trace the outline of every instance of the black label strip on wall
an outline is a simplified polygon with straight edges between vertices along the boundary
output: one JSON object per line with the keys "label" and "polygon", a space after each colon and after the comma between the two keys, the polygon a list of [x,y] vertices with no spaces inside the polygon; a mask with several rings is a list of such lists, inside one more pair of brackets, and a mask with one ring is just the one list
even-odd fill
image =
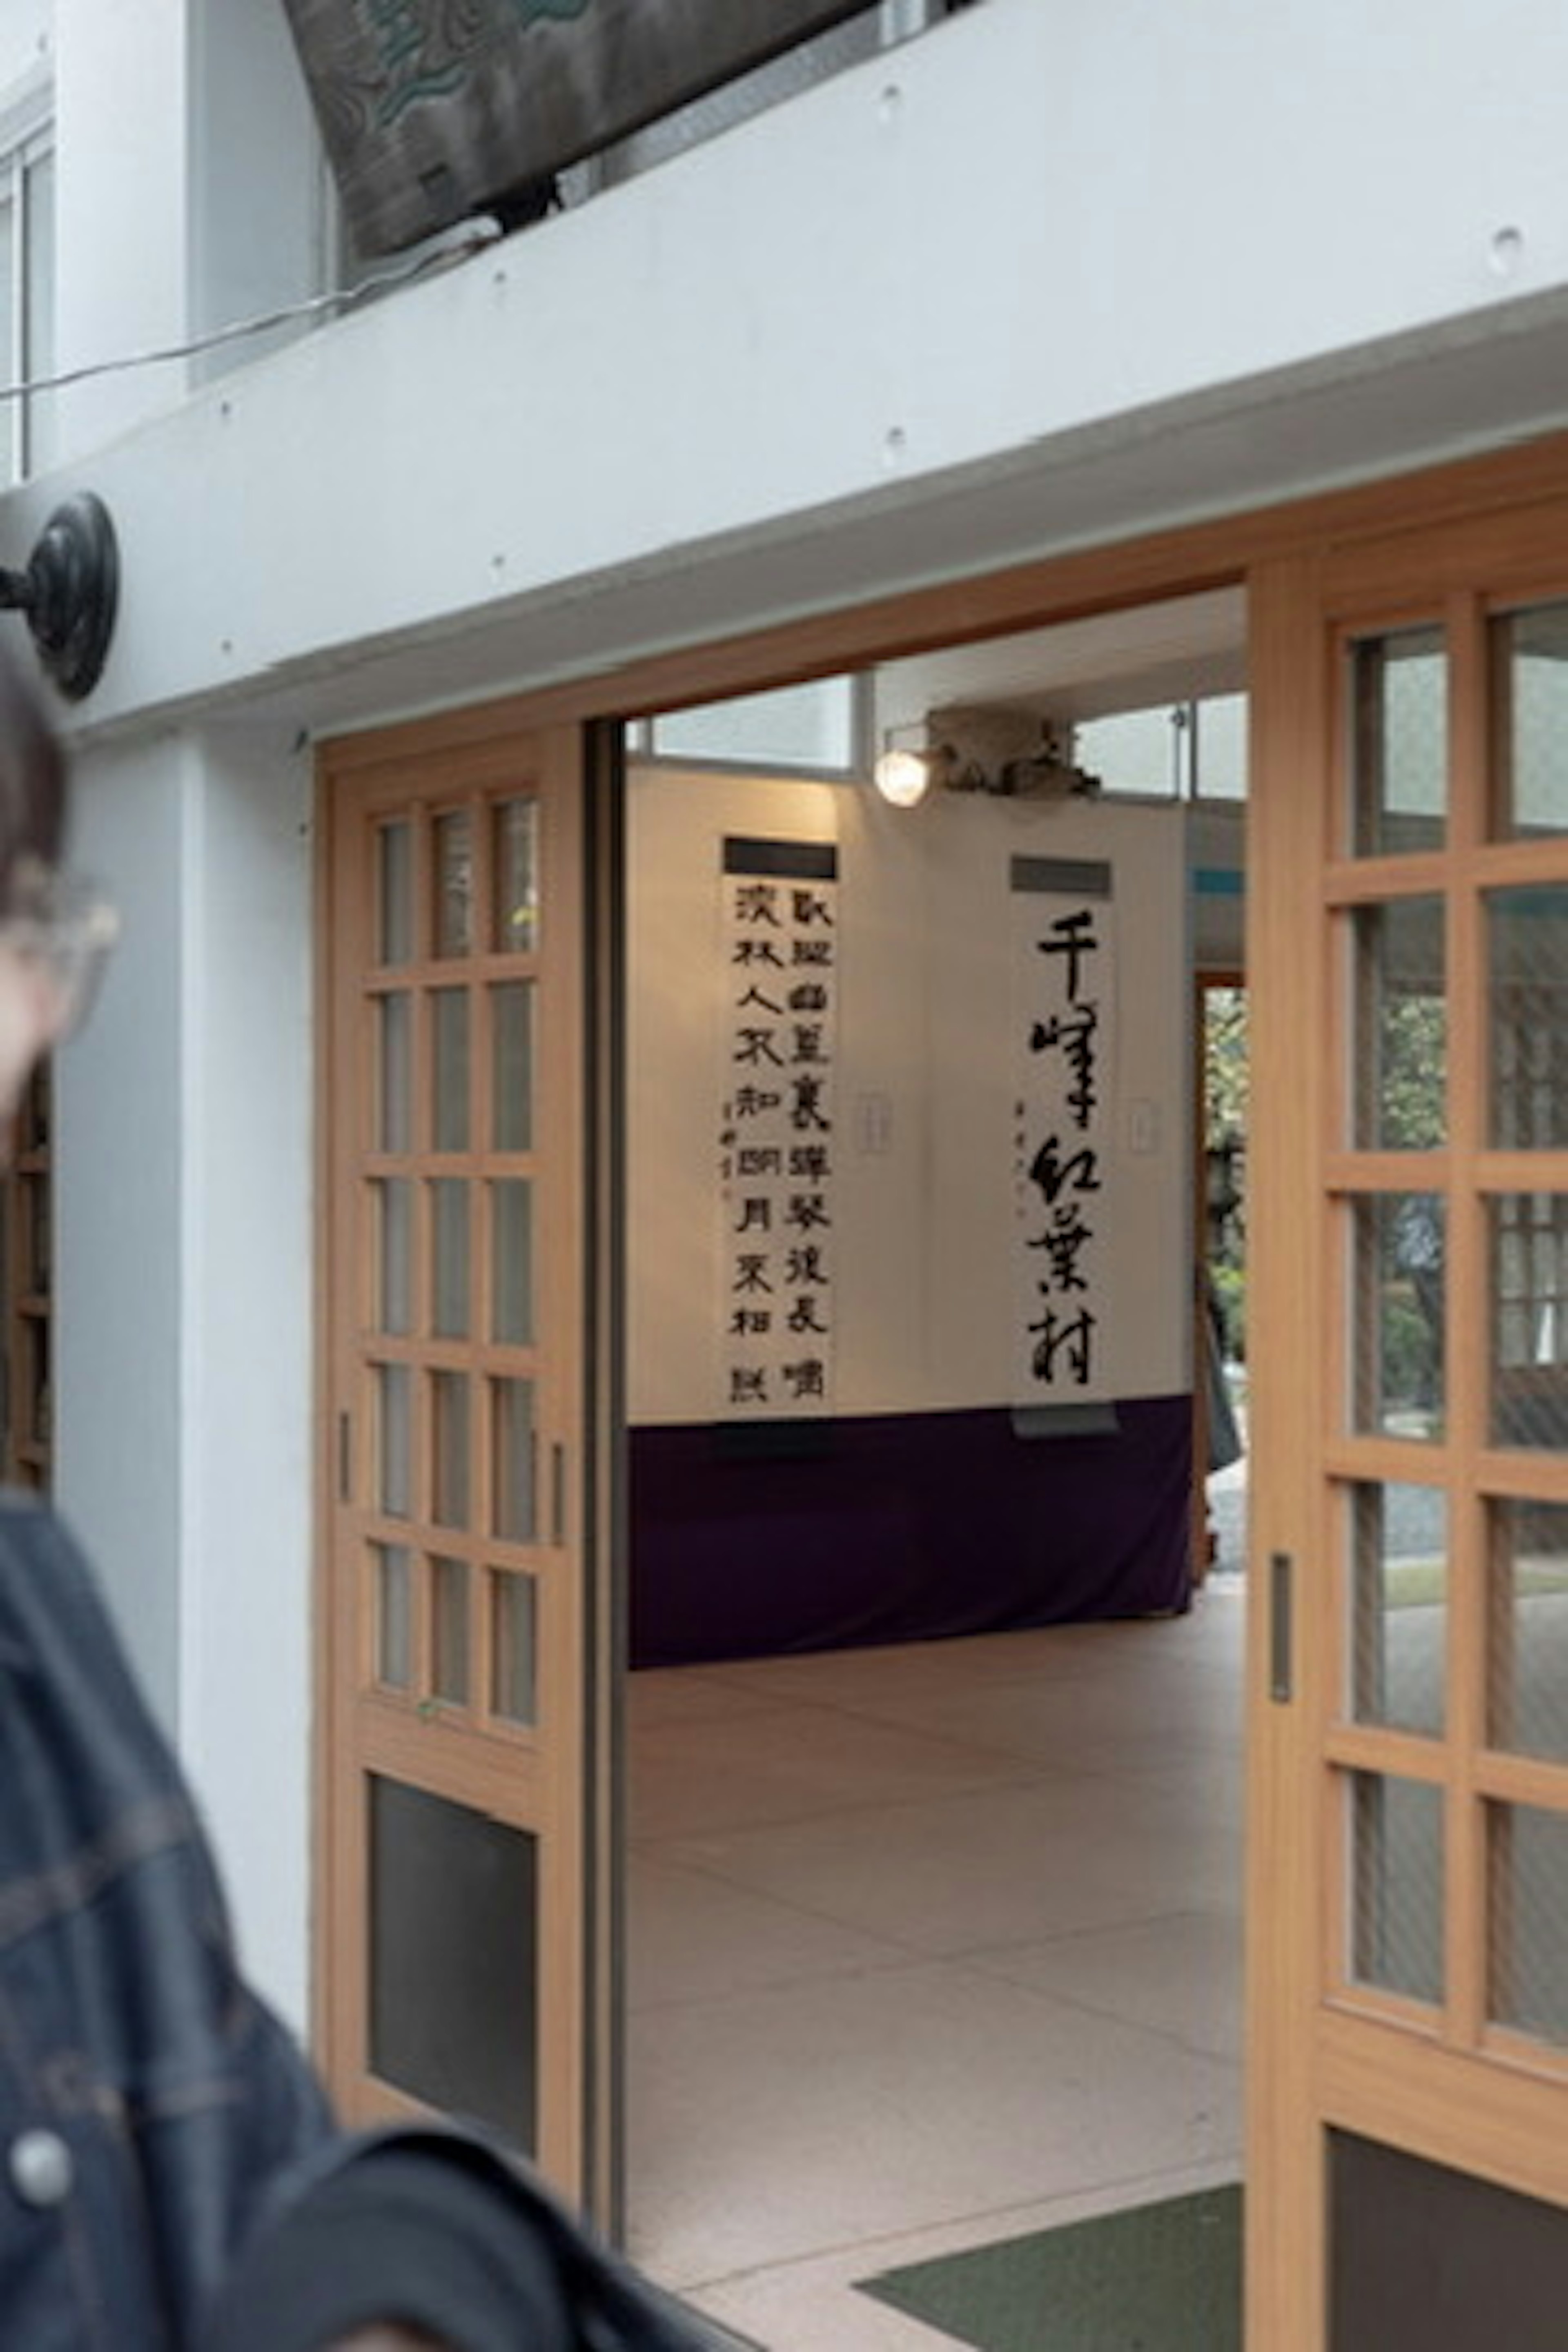
{"label": "black label strip on wall", "polygon": [[1113,869],[1110,861],[1015,856],[1010,860],[1011,887],[1016,891],[1110,899],[1113,895]]}
{"label": "black label strip on wall", "polygon": [[722,871],[729,875],[744,875],[798,880],[833,881],[837,877],[837,844],[724,836],[722,842]]}

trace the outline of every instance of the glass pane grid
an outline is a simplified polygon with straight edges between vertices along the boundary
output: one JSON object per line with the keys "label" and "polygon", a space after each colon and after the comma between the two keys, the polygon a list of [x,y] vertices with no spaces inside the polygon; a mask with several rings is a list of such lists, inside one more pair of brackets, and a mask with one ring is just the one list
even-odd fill
{"label": "glass pane grid", "polygon": [[1488,1203],[1491,1314],[1489,1425],[1492,1443],[1508,1448],[1558,1450],[1568,1441],[1568,1194],[1533,1192],[1498,1195]]}
{"label": "glass pane grid", "polygon": [[1359,640],[1351,649],[1353,839],[1359,855],[1409,853],[1440,847],[1446,837],[1447,800],[1447,658],[1443,630],[1426,625]]}
{"label": "glass pane grid", "polygon": [[1446,1202],[1436,1192],[1386,1192],[1359,1195],[1351,1202],[1351,1423],[1355,1431],[1431,1443],[1441,1439],[1445,1431]]}
{"label": "glass pane grid", "polygon": [[1441,1147],[1447,1137],[1447,1017],[1443,900],[1433,895],[1357,908],[1352,918],[1355,1001],[1353,1041],[1353,1140],[1357,1148],[1373,1150],[1432,1150]]}
{"label": "glass pane grid", "polygon": [[1493,2021],[1556,2046],[1568,2046],[1568,1817],[1533,1806],[1496,1804],[1488,1807],[1489,1907],[1489,2012]]}
{"label": "glass pane grid", "polygon": [[1446,1496],[1440,1489],[1404,1483],[1359,1485],[1349,1492],[1351,1571],[1348,1585],[1351,1714],[1355,1721],[1440,1739],[1445,1728],[1449,1593]]}
{"label": "glass pane grid", "polygon": [[1543,884],[1489,891],[1484,898],[1488,949],[1489,1069],[1489,1138],[1495,1149],[1546,1150],[1568,1147],[1568,885]]}
{"label": "glass pane grid", "polygon": [[1491,634],[1491,677],[1497,719],[1495,737],[1497,828],[1504,837],[1559,835],[1568,830],[1568,603],[1560,602],[1521,611],[1493,621]]}
{"label": "glass pane grid", "polygon": [[1488,1736],[1495,1749],[1568,1762],[1568,1505],[1500,1498],[1490,1505],[1489,1643],[1488,1664]]}
{"label": "glass pane grid", "polygon": [[1348,1973],[1352,1982],[1435,2005],[1443,2000],[1444,1854],[1442,1791],[1435,1786],[1389,1775],[1355,1771],[1344,1776],[1349,1813],[1350,1897]]}

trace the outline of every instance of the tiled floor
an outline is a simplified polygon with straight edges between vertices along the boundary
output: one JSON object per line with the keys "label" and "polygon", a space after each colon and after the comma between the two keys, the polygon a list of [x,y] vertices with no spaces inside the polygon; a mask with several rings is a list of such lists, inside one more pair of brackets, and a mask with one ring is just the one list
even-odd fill
{"label": "tiled floor", "polygon": [[632,2254],[698,2307],[772,2352],[926,2352],[950,2340],[856,2294],[854,2282],[908,2261],[1239,2176],[1241,1586],[1224,1577],[1180,1621],[1087,1627],[632,1677],[629,2110]]}

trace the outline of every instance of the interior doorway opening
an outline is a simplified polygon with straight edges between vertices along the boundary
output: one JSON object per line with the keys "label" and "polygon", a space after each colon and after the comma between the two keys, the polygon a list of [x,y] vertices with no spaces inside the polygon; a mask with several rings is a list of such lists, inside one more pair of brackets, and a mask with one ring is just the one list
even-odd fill
{"label": "interior doorway opening", "polygon": [[[630,1559],[633,1664],[628,1697],[628,2237],[639,2263],[750,2341],[889,2344],[894,2324],[865,2283],[902,2264],[1240,2178],[1241,1556],[1239,1526],[1206,1586],[1192,1547],[1196,1329],[1189,1005],[1198,964],[1239,973],[1244,878],[1245,609],[1236,591],[884,666],[873,677],[685,713],[631,730],[628,782]],[[1123,1082],[1098,1148],[1130,1186],[1172,1160],[1171,1302],[1127,1271],[1100,1301],[1140,1366],[1024,1405],[986,1324],[1017,1306],[1007,1255],[975,1275],[972,1193],[989,1098],[1016,1164],[1018,1115],[1000,1041],[1012,997],[980,909],[998,862],[1082,887],[1090,865],[1115,868],[1121,943],[1178,930],[1169,1083]],[[845,1072],[830,1117],[847,1160],[777,1195],[737,1183],[737,1084],[768,1079],[769,1003],[838,1024],[814,1044]],[[1037,797],[970,777],[913,813],[873,802],[871,768],[897,734],[948,747],[955,711],[1025,714],[1070,777]],[[1147,1391],[1174,1402],[1175,1452],[1154,1438],[1128,1486],[1142,1502],[1175,1470],[1159,1512],[1087,1552],[1099,1569],[1070,1600],[1038,1589],[1053,1509],[1038,1465],[1100,1479],[1136,1420]],[[829,910],[843,949],[831,1002],[746,998],[759,967],[733,964],[735,893],[779,879]],[[752,1350],[762,1287],[816,1246],[829,1300],[780,1286],[833,1333],[831,1346]],[[1003,1454],[1037,1486],[1013,1512],[998,1507],[986,1453],[950,1465],[942,1517],[902,1442],[929,1463],[988,1408]],[[750,1249],[788,1202],[821,1190],[827,1224]],[[768,1409],[748,1419],[737,1381],[762,1373]],[[1017,1165],[979,1188],[1005,1218]],[[836,854],[800,875],[778,846]],[[1139,860],[1160,872],[1146,900],[1131,896]],[[1205,713],[1217,790],[1203,789]],[[819,1394],[788,1368],[824,1363]],[[881,1057],[856,1059],[864,1018]],[[1139,1583],[1167,1537],[1166,1571]]]}

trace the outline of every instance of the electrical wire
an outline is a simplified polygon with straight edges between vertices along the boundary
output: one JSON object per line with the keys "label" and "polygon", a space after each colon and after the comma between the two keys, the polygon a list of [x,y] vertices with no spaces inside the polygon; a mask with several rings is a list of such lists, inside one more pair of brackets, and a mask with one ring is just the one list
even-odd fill
{"label": "electrical wire", "polygon": [[502,232],[499,224],[473,222],[461,240],[416,257],[400,268],[376,273],[349,288],[334,290],[231,323],[191,340],[0,386],[0,404],[66,388],[90,380],[192,357],[312,317],[352,310],[374,295],[467,261],[496,242]]}

